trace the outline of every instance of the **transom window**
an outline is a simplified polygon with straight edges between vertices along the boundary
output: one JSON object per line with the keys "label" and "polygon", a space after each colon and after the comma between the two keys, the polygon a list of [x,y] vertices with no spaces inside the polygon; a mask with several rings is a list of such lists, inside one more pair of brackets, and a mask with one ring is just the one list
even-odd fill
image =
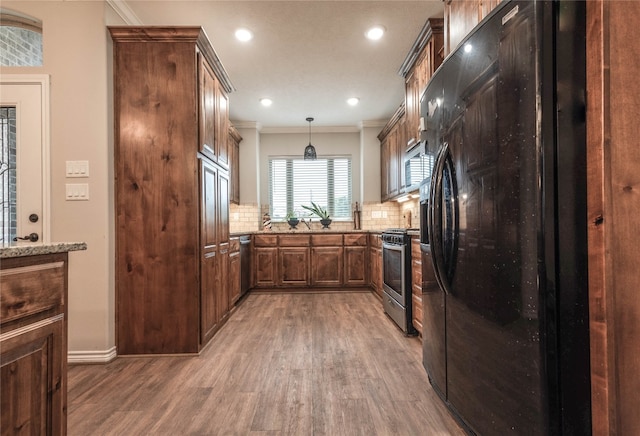
{"label": "transom window", "polygon": [[313,202],[327,210],[332,220],[351,219],[352,182],[351,175],[351,156],[335,156],[333,157],[321,157],[315,160],[305,160],[301,158],[279,157],[269,157],[269,189],[271,218],[276,220],[285,219],[288,212],[293,212],[299,216],[308,216],[308,211],[301,205],[309,205]]}

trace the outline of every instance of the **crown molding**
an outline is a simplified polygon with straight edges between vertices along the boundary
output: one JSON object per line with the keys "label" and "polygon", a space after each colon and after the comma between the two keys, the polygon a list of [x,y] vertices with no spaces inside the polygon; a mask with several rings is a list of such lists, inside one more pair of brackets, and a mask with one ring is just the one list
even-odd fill
{"label": "crown molding", "polygon": [[143,23],[137,16],[129,6],[125,0],[106,0],[106,2],[123,20],[127,25],[142,25]]}

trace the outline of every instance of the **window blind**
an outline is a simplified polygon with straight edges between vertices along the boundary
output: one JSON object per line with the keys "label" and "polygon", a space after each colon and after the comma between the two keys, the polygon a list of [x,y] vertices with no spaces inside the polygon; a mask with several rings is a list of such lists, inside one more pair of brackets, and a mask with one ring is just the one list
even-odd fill
{"label": "window blind", "polygon": [[319,158],[315,160],[305,160],[301,158],[277,157],[269,157],[269,182],[270,212],[272,219],[284,219],[290,210],[301,216],[305,216],[309,213],[301,205],[309,205],[313,202],[326,209],[332,219],[351,219],[352,182],[351,171],[351,157],[338,157]]}

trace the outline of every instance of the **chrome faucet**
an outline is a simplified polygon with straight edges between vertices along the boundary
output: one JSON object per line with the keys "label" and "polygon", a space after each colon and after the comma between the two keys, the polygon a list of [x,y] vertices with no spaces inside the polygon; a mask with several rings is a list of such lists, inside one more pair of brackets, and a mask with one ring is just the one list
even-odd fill
{"label": "chrome faucet", "polygon": [[306,219],[302,218],[301,219],[300,221],[306,225],[309,230],[310,230],[310,223],[304,220]]}

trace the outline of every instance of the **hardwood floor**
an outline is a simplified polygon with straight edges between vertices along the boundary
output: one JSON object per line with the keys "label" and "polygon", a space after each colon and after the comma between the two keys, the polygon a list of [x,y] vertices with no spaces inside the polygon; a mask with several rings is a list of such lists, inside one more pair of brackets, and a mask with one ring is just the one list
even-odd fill
{"label": "hardwood floor", "polygon": [[70,435],[124,434],[331,435],[458,435],[464,434],[431,388],[421,362],[421,344],[418,338],[408,338],[383,314],[380,301],[371,293],[342,293],[250,294],[199,356],[183,357],[122,357],[107,365],[75,365],[69,367],[68,430]]}

